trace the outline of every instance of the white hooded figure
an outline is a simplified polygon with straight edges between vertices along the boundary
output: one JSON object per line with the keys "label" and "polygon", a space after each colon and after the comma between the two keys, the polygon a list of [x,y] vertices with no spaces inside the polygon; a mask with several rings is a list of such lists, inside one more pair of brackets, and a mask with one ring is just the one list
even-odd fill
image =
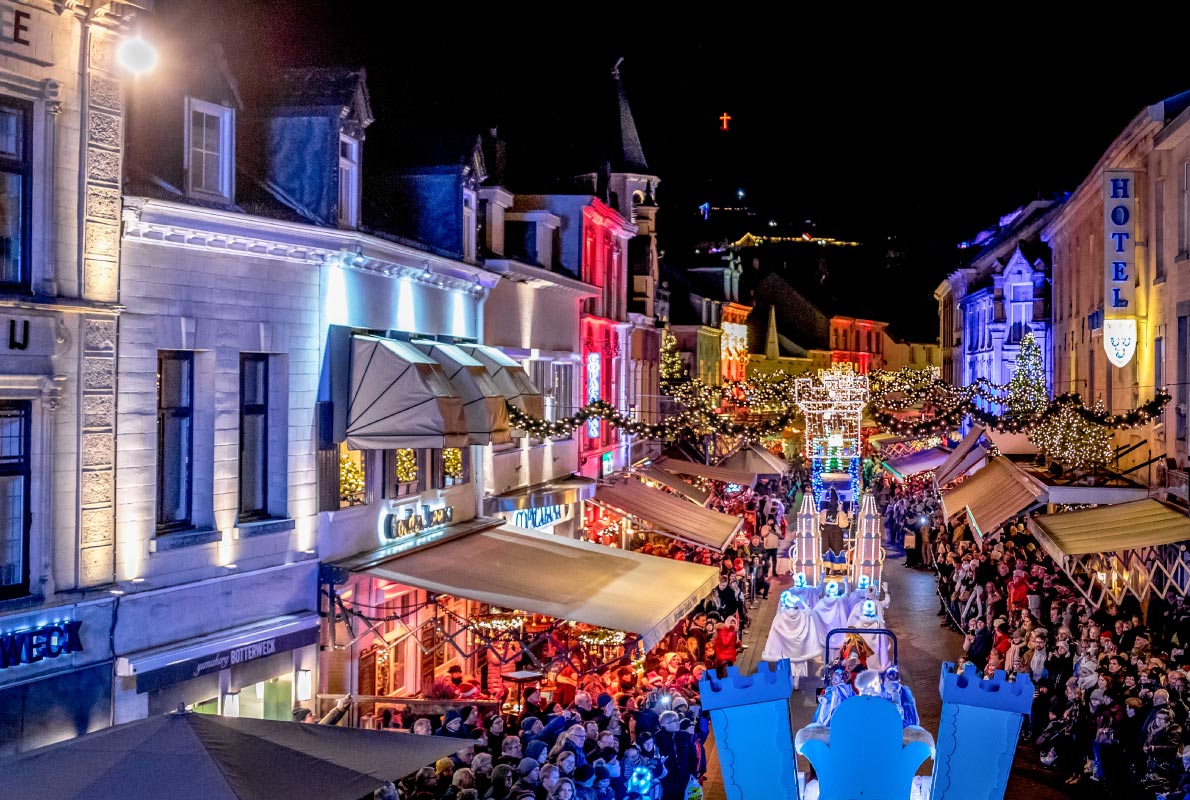
{"label": "white hooded figure", "polygon": [[[847,627],[861,630],[866,629],[880,629],[885,627],[881,605],[873,600],[865,600],[853,610],[847,621]],[[892,663],[888,651],[888,637],[882,634],[866,633],[860,633],[863,640],[873,650],[873,654],[867,658],[867,666],[882,674]]]}
{"label": "white hooded figure", "polygon": [[787,589],[781,595],[778,609],[772,623],[762,655],[764,661],[775,662],[786,659],[790,661],[794,690],[799,688],[800,678],[808,675],[808,662],[822,655],[822,645],[812,618],[812,613],[799,596]]}
{"label": "white hooded figure", "polygon": [[[841,595],[838,582],[832,580],[827,582],[824,588],[823,595],[814,607],[812,612],[819,640],[826,644],[826,639],[829,632],[834,629],[847,627],[847,616],[846,597]],[[829,643],[836,646],[842,641],[841,637],[837,637]]]}
{"label": "white hooded figure", "polygon": [[849,592],[847,596],[847,606],[849,615],[853,609],[864,601],[870,599],[874,600],[878,599],[878,589],[871,582],[868,576],[862,574],[858,579],[857,584],[853,591]]}
{"label": "white hooded figure", "polygon": [[808,583],[804,572],[799,572],[794,575],[793,581],[793,586],[787,591],[799,597],[804,605],[811,610],[820,598],[821,594],[819,587],[812,585]]}

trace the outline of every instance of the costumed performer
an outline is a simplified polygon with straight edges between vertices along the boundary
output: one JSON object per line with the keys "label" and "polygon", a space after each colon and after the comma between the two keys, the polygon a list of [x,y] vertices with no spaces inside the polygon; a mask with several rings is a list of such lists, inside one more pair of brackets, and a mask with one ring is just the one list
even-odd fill
{"label": "costumed performer", "polygon": [[788,658],[790,662],[794,690],[799,688],[801,678],[808,675],[808,663],[822,654],[822,645],[817,633],[811,610],[806,607],[801,598],[790,590],[781,593],[779,607],[772,623],[762,655],[764,661],[775,662]]}
{"label": "costumed performer", "polygon": [[894,665],[889,667],[884,671],[881,695],[892,702],[898,709],[902,715],[904,727],[920,725],[915,698],[911,690],[901,682],[899,668]]}
{"label": "costumed performer", "polygon": [[819,640],[825,645],[834,646],[837,640],[830,642],[826,641],[828,633],[833,629],[847,627],[847,619],[846,598],[840,595],[840,590],[838,582],[831,580],[825,584],[823,595],[812,610],[813,617]]}
{"label": "costumed performer", "polygon": [[[886,627],[880,605],[875,600],[865,600],[853,610],[847,620],[847,627],[857,629],[880,629]],[[883,634],[869,633],[859,633],[864,641],[873,652],[866,660],[867,666],[880,672],[892,665],[888,652],[888,636]]]}

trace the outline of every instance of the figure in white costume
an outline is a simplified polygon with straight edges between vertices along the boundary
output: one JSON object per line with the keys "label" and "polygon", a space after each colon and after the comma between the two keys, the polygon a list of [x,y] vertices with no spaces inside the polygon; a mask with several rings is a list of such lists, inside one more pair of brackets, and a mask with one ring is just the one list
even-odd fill
{"label": "figure in white costume", "polygon": [[807,608],[812,609],[817,603],[821,595],[819,587],[808,583],[804,572],[799,572],[794,575],[794,582],[792,587],[787,591],[799,597]]}
{"label": "figure in white costume", "polygon": [[[847,627],[858,629],[878,629],[886,627],[884,621],[881,607],[876,601],[866,600],[853,610],[847,621]],[[867,659],[867,667],[880,673],[884,672],[892,664],[888,651],[888,636],[882,634],[862,633],[860,635],[873,652]]]}
{"label": "figure in white costume", "polygon": [[[847,627],[847,616],[846,597],[840,595],[840,588],[838,582],[832,580],[827,582],[824,589],[823,595],[813,609],[814,622],[820,640],[825,644],[827,635],[831,629]],[[842,640],[837,638],[828,644],[837,645]]]}
{"label": "figure in white costume", "polygon": [[822,655],[822,645],[812,618],[812,613],[798,596],[789,589],[781,594],[778,610],[773,620],[762,655],[762,660],[774,662],[787,658],[790,662],[794,690],[799,688],[800,678],[808,675],[808,662]]}

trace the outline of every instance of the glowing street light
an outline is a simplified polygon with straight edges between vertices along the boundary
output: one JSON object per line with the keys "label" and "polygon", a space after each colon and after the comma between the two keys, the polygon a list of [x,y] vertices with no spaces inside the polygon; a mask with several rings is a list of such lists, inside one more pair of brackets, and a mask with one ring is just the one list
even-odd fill
{"label": "glowing street light", "polygon": [[157,60],[157,54],[156,49],[141,37],[137,36],[127,39],[121,43],[117,51],[117,60],[120,65],[134,75],[139,75],[147,73],[155,67]]}

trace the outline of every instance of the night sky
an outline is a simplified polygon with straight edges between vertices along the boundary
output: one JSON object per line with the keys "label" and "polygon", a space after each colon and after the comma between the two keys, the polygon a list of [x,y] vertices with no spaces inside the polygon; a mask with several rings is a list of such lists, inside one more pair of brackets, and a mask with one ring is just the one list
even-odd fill
{"label": "night sky", "polygon": [[[581,132],[617,58],[651,169],[661,177],[659,234],[670,258],[685,247],[684,235],[699,203],[726,201],[739,188],[762,218],[794,223],[813,220],[817,234],[872,242],[893,241],[904,256],[892,274],[881,274],[880,248],[872,248],[872,282],[855,290],[903,335],[932,337],[938,328],[932,290],[958,258],[955,245],[1037,195],[1075,188],[1114,137],[1145,106],[1190,87],[1190,70],[1172,54],[1133,38],[1113,45],[1107,38],[1062,39],[1070,20],[1000,19],[946,30],[943,19],[898,16],[864,21],[873,34],[859,29],[858,10],[831,18],[815,11],[775,16],[771,6],[718,15],[634,17],[633,6],[493,4],[502,14],[478,16],[459,7],[320,0],[158,0],[155,23],[220,40],[241,77],[277,66],[359,64],[366,66],[376,121],[368,132],[364,170],[384,169],[385,147],[407,125],[481,129],[497,126],[503,137],[546,158],[562,158]],[[717,118],[731,114],[730,132],[721,132]]]}

